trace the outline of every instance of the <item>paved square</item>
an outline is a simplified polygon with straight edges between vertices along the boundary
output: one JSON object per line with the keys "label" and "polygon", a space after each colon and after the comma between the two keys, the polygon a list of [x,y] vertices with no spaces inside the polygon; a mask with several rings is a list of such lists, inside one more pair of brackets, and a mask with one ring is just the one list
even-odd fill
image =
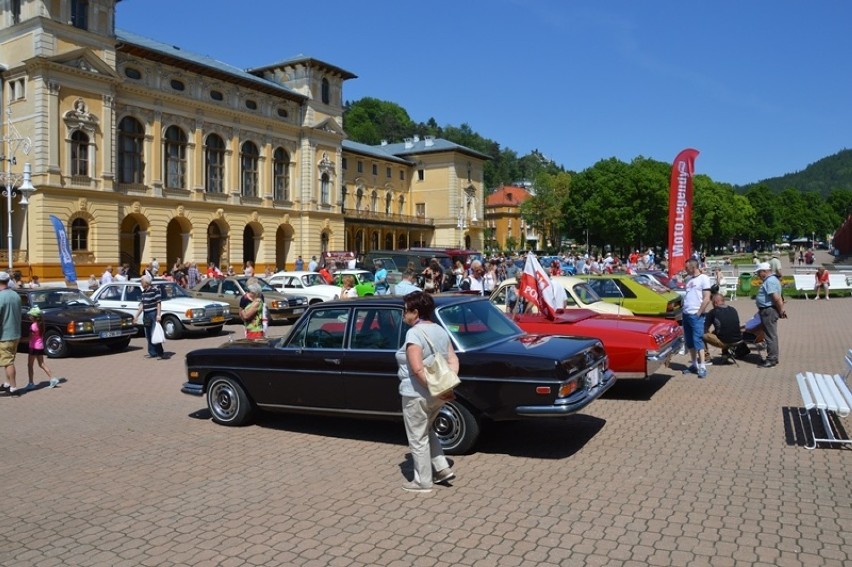
{"label": "paved square", "polygon": [[[48,363],[55,374],[69,379],[56,389],[39,389],[15,399],[0,397],[0,471],[4,483],[0,508],[0,565],[41,567],[66,565],[121,566],[532,565],[773,565],[852,566],[852,450],[832,448],[804,449],[797,411],[800,401],[794,375],[802,370],[841,371],[842,356],[852,345],[852,297],[826,301],[790,300],[788,320],[780,321],[781,365],[771,369],[756,369],[756,354],[738,366],[712,366],[707,380],[681,375],[685,357],[650,382],[623,382],[581,414],[562,421],[503,423],[486,426],[476,453],[454,458],[458,480],[427,495],[402,492],[407,450],[402,423],[273,414],[243,428],[224,428],[209,421],[203,400],[180,394],[186,351],[227,340],[227,336],[190,338],[166,344],[175,355],[168,361],[144,360],[144,339],[134,339],[129,351],[119,354],[97,351]],[[743,319],[754,313],[753,301],[732,301]],[[26,382],[26,354],[16,363],[21,384]],[[841,422],[852,431],[852,417]],[[239,326],[225,328],[239,335]]]}

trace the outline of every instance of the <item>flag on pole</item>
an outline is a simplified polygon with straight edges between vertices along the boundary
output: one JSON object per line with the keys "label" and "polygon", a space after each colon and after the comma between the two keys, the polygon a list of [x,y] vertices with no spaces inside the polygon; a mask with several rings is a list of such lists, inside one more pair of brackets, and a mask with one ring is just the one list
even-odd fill
{"label": "flag on pole", "polygon": [[60,262],[64,277],[69,284],[73,284],[77,281],[77,277],[72,255],[65,228],[63,223],[59,218],[54,215],[50,215],[50,220],[54,228],[55,233],[59,250]]}
{"label": "flag on pole", "polygon": [[672,277],[684,269],[686,261],[692,253],[691,230],[692,222],[694,161],[699,153],[696,149],[685,149],[679,153],[673,162],[670,181],[669,222],[668,247],[669,254],[668,261],[668,276]]}
{"label": "flag on pole", "polygon": [[[558,299],[558,285],[554,285],[547,273],[542,267],[533,253],[528,253],[520,282],[519,295],[537,306],[538,310],[551,320],[555,317],[556,310],[563,307],[564,303]],[[566,293],[562,289],[562,296]]]}

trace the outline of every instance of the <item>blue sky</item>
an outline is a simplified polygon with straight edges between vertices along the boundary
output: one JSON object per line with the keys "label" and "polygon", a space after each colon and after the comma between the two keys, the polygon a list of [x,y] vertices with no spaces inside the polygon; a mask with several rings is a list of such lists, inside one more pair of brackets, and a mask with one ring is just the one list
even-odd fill
{"label": "blue sky", "polygon": [[359,75],[344,84],[344,99],[351,101],[370,96],[400,104],[417,123],[433,117],[441,126],[468,124],[475,132],[523,155],[536,149],[570,170],[581,170],[611,156],[628,162],[639,155],[670,163],[681,149],[692,146],[700,151],[695,170],[721,182],[743,184],[803,169],[812,162],[852,146],[852,1],[724,0],[709,2],[614,0],[437,0],[422,2],[328,0],[321,3],[257,0],[240,3],[222,0],[123,0],[117,4],[117,27],[246,68],[261,66],[304,53]]}

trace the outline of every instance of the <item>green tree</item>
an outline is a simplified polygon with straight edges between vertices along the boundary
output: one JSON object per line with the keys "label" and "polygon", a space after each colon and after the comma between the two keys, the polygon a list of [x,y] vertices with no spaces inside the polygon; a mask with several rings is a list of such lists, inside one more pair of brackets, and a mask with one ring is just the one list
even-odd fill
{"label": "green tree", "polygon": [[754,221],[747,236],[752,243],[759,248],[770,246],[779,240],[781,233],[779,222],[778,204],[775,196],[766,185],[758,185],[749,189],[745,195],[755,212]]}
{"label": "green tree", "polygon": [[384,101],[370,97],[366,97],[355,102],[347,102],[344,109],[344,131],[354,141],[366,144],[377,145],[383,140],[398,141],[408,136],[415,128],[415,124],[410,118],[406,110],[395,103]]}
{"label": "green tree", "polygon": [[558,248],[566,225],[566,219],[561,213],[569,196],[571,177],[568,173],[562,172],[554,174],[541,171],[535,179],[534,188],[535,192],[533,196],[521,204],[520,213],[525,222],[536,232],[544,235],[548,242],[543,244]]}

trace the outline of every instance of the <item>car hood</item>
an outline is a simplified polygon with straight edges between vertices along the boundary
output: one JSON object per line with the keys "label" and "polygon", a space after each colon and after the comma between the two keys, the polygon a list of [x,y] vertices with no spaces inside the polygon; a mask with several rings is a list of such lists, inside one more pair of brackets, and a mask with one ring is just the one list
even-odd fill
{"label": "car hood", "polygon": [[64,308],[50,308],[43,310],[43,317],[46,322],[57,322],[64,323],[86,319],[113,318],[125,318],[129,316],[126,313],[116,310],[92,306],[73,306]]}

